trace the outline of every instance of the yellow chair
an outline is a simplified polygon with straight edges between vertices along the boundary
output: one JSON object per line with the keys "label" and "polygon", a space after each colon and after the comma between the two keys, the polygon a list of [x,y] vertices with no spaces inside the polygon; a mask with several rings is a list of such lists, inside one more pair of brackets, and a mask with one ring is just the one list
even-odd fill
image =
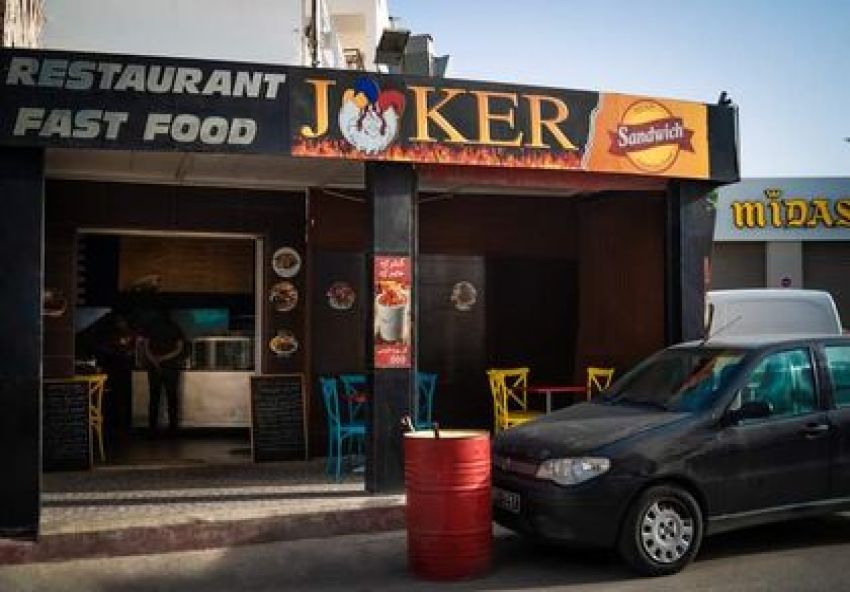
{"label": "yellow chair", "polygon": [[494,408],[494,429],[495,433],[538,417],[541,413],[528,410],[526,389],[528,382],[529,368],[514,368],[510,369],[491,369],[487,371]]}
{"label": "yellow chair", "polygon": [[88,384],[89,406],[89,424],[90,430],[97,439],[101,462],[105,462],[105,456],[103,436],[103,426],[104,422],[103,411],[103,399],[107,375],[103,374],[96,374],[92,375],[79,375],[74,377],[74,380],[84,382]]}
{"label": "yellow chair", "polygon": [[607,389],[611,384],[615,370],[614,368],[587,367],[587,379],[586,392],[588,402],[594,394],[599,393]]}

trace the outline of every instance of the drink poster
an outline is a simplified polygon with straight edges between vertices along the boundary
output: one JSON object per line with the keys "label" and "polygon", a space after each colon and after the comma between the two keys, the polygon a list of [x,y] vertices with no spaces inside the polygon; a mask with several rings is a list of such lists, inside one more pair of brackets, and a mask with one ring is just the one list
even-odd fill
{"label": "drink poster", "polygon": [[410,258],[405,256],[386,256],[376,255],[374,261],[374,367],[379,368],[406,368],[411,366],[411,313],[410,309],[411,293],[411,273]]}

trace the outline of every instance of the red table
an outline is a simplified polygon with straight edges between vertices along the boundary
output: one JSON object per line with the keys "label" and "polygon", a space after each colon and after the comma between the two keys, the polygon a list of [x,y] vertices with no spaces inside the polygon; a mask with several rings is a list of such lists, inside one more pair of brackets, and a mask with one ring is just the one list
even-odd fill
{"label": "red table", "polygon": [[340,394],[340,398],[346,402],[362,404],[367,402],[369,397],[368,393],[357,391],[359,392],[347,393],[349,394],[344,393]]}
{"label": "red table", "polygon": [[369,399],[369,394],[362,391],[355,391],[347,393],[339,393],[339,399],[347,404],[349,413],[349,421],[361,420],[365,422],[365,418],[360,418],[359,416],[362,410]]}
{"label": "red table", "polygon": [[572,395],[577,394],[586,395],[586,387],[579,385],[530,385],[526,387],[526,393],[533,394],[544,394],[546,397],[546,414],[551,413],[551,398],[552,394],[568,394]]}

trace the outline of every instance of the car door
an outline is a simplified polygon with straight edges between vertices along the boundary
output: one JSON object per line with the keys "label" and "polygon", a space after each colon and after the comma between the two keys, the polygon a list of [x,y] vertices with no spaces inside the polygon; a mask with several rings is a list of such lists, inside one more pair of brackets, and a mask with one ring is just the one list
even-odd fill
{"label": "car door", "polygon": [[831,498],[850,498],[850,344],[828,343],[823,346],[821,358],[825,366],[826,374],[831,390],[832,407],[829,412],[829,419],[834,428],[831,437],[832,455],[831,476]]}
{"label": "car door", "polygon": [[735,514],[804,503],[822,499],[828,495],[830,430],[827,414],[821,405],[810,347],[800,347],[767,353],[753,368],[732,404],[732,410],[749,401],[763,401],[770,407],[770,415],[764,418],[743,420],[723,428],[717,436],[713,462],[714,473],[721,477],[722,490],[717,497],[713,514]]}

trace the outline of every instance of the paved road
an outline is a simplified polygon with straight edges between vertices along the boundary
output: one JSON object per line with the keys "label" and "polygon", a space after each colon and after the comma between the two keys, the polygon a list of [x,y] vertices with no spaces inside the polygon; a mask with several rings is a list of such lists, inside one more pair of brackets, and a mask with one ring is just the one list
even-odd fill
{"label": "paved road", "polygon": [[53,590],[121,592],[174,591],[344,590],[351,592],[362,590],[513,590],[664,591],[745,590],[784,591],[821,591],[850,589],[847,566],[850,555],[850,516],[835,516],[727,534],[707,540],[697,561],[681,574],[667,578],[650,580],[634,578],[612,554],[536,547],[501,529],[496,533],[494,570],[487,577],[461,583],[439,584],[420,581],[407,574],[405,532],[316,539],[219,550],[91,560],[0,568],[0,592]]}

